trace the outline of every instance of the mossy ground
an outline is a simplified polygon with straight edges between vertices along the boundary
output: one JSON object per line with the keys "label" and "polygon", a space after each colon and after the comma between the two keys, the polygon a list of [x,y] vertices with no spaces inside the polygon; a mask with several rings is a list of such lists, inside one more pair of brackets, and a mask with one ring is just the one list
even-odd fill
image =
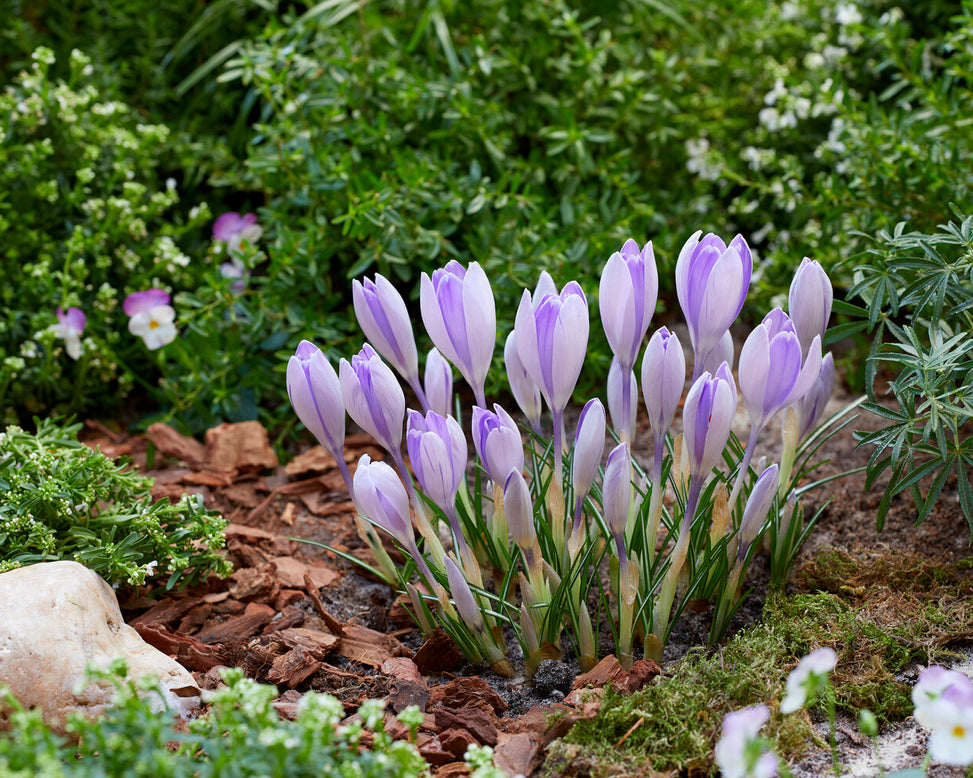
{"label": "mossy ground", "polygon": [[948,659],[950,643],[970,638],[969,625],[973,623],[973,562],[936,563],[913,554],[850,553],[826,548],[796,573],[792,594],[770,593],[760,622],[715,649],[698,648],[666,670],[656,683],[627,698],[608,694],[597,718],[577,724],[564,741],[552,749],[547,764],[548,775],[715,775],[712,756],[724,713],[763,702],[773,712],[765,731],[784,760],[796,758],[814,742],[823,745],[814,733],[807,712],[782,717],[778,708],[787,674],[801,657],[816,647],[828,645],[838,652],[838,663],[832,677],[838,707],[855,715],[860,708],[869,707],[881,721],[900,721],[911,713],[910,685],[896,678],[914,662],[931,663]]}

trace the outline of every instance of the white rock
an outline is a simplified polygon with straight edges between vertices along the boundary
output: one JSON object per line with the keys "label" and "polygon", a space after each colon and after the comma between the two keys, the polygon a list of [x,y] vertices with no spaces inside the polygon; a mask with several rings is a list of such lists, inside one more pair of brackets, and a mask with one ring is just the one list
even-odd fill
{"label": "white rock", "polygon": [[[94,681],[85,688],[85,670],[89,665],[105,670],[115,658],[125,657],[131,678],[157,677],[166,700],[157,700],[160,711],[166,707],[183,716],[199,705],[200,690],[189,672],[174,660],[145,642],[122,618],[113,590],[98,574],[75,562],[63,561],[32,565],[0,574],[0,680],[26,708],[40,707],[47,724],[61,732],[69,714],[78,711],[93,717],[110,706],[113,694],[110,683]],[[0,710],[0,731],[6,723],[5,711]]]}

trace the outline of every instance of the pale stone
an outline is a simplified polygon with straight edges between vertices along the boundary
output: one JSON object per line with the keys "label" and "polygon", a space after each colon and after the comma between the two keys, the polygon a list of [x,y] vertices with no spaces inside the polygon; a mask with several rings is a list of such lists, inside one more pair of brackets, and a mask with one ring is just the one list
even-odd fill
{"label": "pale stone", "polygon": [[[124,623],[113,590],[98,574],[75,562],[63,561],[37,564],[0,574],[0,685],[6,685],[26,708],[40,707],[46,722],[57,731],[62,731],[68,715],[75,711],[94,717],[110,706],[113,694],[111,684],[96,680],[84,688],[86,666],[106,669],[115,658],[125,657],[131,678],[158,677],[165,700],[156,700],[161,711],[164,706],[183,716],[200,704],[200,689],[188,671],[171,658],[145,642],[134,629]],[[0,730],[6,723],[6,712],[0,709]]]}

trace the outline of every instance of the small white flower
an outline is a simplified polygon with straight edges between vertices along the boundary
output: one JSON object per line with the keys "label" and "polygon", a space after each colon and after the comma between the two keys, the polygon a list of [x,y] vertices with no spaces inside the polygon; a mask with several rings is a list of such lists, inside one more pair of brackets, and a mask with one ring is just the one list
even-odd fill
{"label": "small white flower", "polygon": [[835,16],[836,20],[839,24],[844,26],[861,23],[863,20],[863,16],[856,5],[849,3],[843,3],[836,6]]}
{"label": "small white flower", "polygon": [[786,682],[786,694],[780,705],[780,711],[785,714],[792,713],[804,707],[809,697],[814,695],[826,681],[828,673],[835,668],[837,656],[833,649],[824,646],[812,652],[800,660],[797,666],[790,674]]}
{"label": "small white flower", "polygon": [[759,731],[769,719],[769,711],[765,705],[756,705],[724,715],[721,737],[715,748],[715,759],[724,778],[774,778],[777,774],[778,759],[772,751],[763,751],[759,739]]}

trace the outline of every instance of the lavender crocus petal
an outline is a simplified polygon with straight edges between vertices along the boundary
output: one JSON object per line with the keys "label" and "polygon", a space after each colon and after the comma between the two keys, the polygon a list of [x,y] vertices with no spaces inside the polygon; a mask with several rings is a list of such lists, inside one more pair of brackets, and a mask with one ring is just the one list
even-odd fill
{"label": "lavender crocus petal", "polygon": [[604,517],[612,534],[618,537],[624,533],[628,517],[629,506],[631,498],[631,479],[632,471],[630,451],[627,443],[620,443],[609,455],[606,466],[602,490]]}
{"label": "lavender crocus petal", "polygon": [[465,471],[467,452],[465,437],[458,423],[451,417],[444,417],[430,410],[424,417],[419,413],[410,409],[408,415],[407,447],[411,464],[423,490],[430,499],[444,511],[453,507],[459,485]]}
{"label": "lavender crocus petal", "polygon": [[339,378],[325,355],[313,344],[305,340],[300,343],[294,356],[289,359],[286,374],[286,383],[289,399],[299,419],[325,449],[335,457],[343,456],[345,421],[345,412]]}
{"label": "lavender crocus petal", "polygon": [[510,472],[503,486],[503,506],[510,537],[517,546],[525,549],[533,547],[536,535],[533,520],[533,508],[529,492],[529,488],[521,472],[515,470]]}
{"label": "lavender crocus petal", "polygon": [[728,438],[736,406],[736,390],[725,362],[714,377],[705,372],[691,387],[684,406],[684,440],[690,460],[691,473],[696,477],[705,475],[717,465]]}
{"label": "lavender crocus petal", "polygon": [[[423,272],[420,279],[420,307],[421,317],[425,328],[430,338],[441,353],[450,363],[457,365],[459,360],[446,329],[441,308],[438,303],[436,291],[433,282],[427,274]],[[433,275],[444,273],[444,270],[436,270]]]}
{"label": "lavender crocus petal", "polygon": [[399,543],[408,548],[414,545],[414,535],[410,519],[408,495],[399,477],[392,467],[381,461],[374,461],[366,454],[360,458],[353,480],[356,506],[363,515],[392,535]]}
{"label": "lavender crocus petal", "polygon": [[544,385],[538,345],[538,339],[537,326],[533,302],[529,292],[525,290],[522,295],[516,316],[514,329],[512,335],[514,339],[514,352],[519,359],[521,365],[550,407],[551,401],[548,391],[548,387]]}
{"label": "lavender crocus petal", "polygon": [[702,358],[700,371],[707,371],[713,373],[718,369],[719,365],[725,362],[732,367],[734,359],[734,344],[732,334],[728,329],[708,354]]}
{"label": "lavender crocus petal", "polygon": [[639,306],[630,272],[625,260],[620,252],[616,252],[610,257],[603,270],[600,280],[598,306],[603,328],[611,350],[617,357],[621,355],[623,359],[629,358],[633,345],[637,347],[636,334],[636,310]]}
{"label": "lavender crocus petal", "polygon": [[405,414],[405,401],[404,394],[393,373],[369,345],[365,344],[360,353],[354,356],[350,364],[342,358],[339,367],[339,376],[345,408],[353,420],[390,452],[397,451],[401,444],[403,419]]}
{"label": "lavender crocus petal", "polygon": [[741,391],[749,413],[752,426],[757,427],[763,417],[768,378],[771,368],[769,356],[770,340],[767,326],[763,322],[754,328],[746,340],[741,350],[738,370]]}
{"label": "lavender crocus petal", "polygon": [[539,273],[538,281],[533,292],[532,299],[535,305],[547,294],[558,295],[558,291],[552,276],[546,270]]}
{"label": "lavender crocus petal", "polygon": [[801,400],[799,405],[800,415],[800,439],[804,439],[817,425],[824,412],[833,390],[835,374],[833,355],[829,351],[822,359],[818,375],[811,387]]}
{"label": "lavender crocus petal", "polygon": [[[613,428],[621,437],[623,433],[627,434],[629,440],[633,439],[635,434],[638,390],[636,379],[633,370],[624,370],[616,356],[611,363],[607,384],[607,400]],[[627,410],[627,417],[623,418],[623,390],[626,374],[627,372],[629,396],[629,406]]]}
{"label": "lavender crocus petal", "polygon": [[389,361],[402,376],[411,382],[418,377],[418,357],[413,330],[405,302],[393,285],[381,275],[376,275],[374,282],[368,279],[363,282],[353,280],[353,300],[356,317],[366,337],[380,355]]}
{"label": "lavender crocus petal", "polygon": [[503,409],[500,405],[496,404],[493,413],[474,406],[473,413],[472,428],[474,445],[488,475],[493,482],[499,484],[504,483],[511,470],[524,470],[524,456],[522,440],[516,423]]}
{"label": "lavender crocus petal", "polygon": [[430,409],[442,415],[449,415],[452,410],[452,398],[453,376],[451,366],[443,357],[437,348],[433,347],[427,355],[425,366],[425,393]]}
{"label": "lavender crocus petal", "polygon": [[678,337],[664,327],[656,331],[650,339],[643,358],[641,373],[642,391],[653,433],[657,436],[666,434],[671,427],[685,383],[685,356]]}
{"label": "lavender crocus petal", "polygon": [[123,302],[123,312],[130,317],[138,313],[146,313],[159,306],[168,305],[171,299],[169,293],[161,289],[153,288],[140,292],[135,292],[128,295]]}
{"label": "lavender crocus petal", "polygon": [[578,423],[575,439],[572,467],[572,479],[575,501],[583,498],[588,492],[594,482],[604,452],[606,429],[605,409],[599,399],[595,398],[588,401],[583,408]]}
{"label": "lavender crocus petal", "polygon": [[722,338],[741,310],[740,289],[744,290],[744,296],[749,283],[749,277],[745,277],[743,264],[736,250],[728,248],[720,256],[713,266],[702,293],[698,309],[699,348],[701,353],[716,346]]}
{"label": "lavender crocus petal", "polygon": [[539,427],[542,413],[541,396],[538,387],[528,373],[521,360],[517,347],[517,337],[515,331],[511,331],[506,340],[504,350],[504,361],[510,389],[520,409],[524,414],[533,428]]}
{"label": "lavender crocus petal", "polygon": [[779,480],[779,468],[777,464],[773,464],[762,472],[754,485],[744,509],[740,530],[739,554],[743,556],[751,544],[757,539],[777,492]]}
{"label": "lavender crocus petal", "polygon": [[816,335],[812,341],[807,353],[804,363],[796,380],[784,403],[786,405],[798,401],[806,395],[817,379],[821,369],[823,359],[820,336]]}
{"label": "lavender crocus petal", "polygon": [[567,404],[578,380],[585,358],[589,329],[588,311],[587,302],[583,292],[577,282],[571,282],[564,287],[561,295],[562,305],[556,322],[553,340],[553,350],[549,357],[552,363],[551,372],[554,380],[553,393],[556,408],[561,411]]}
{"label": "lavender crocus petal", "polygon": [[470,383],[471,377],[471,355],[466,330],[466,320],[464,288],[460,276],[453,273],[441,273],[438,279],[434,276],[434,283],[436,294],[436,301],[442,313],[442,318],[450,345],[457,358],[456,366]]}
{"label": "lavender crocus petal", "polygon": [[788,302],[788,310],[793,321],[805,356],[815,335],[823,337],[830,317],[833,301],[833,290],[831,281],[819,262],[805,257],[795,274],[789,289]]}
{"label": "lavender crocus petal", "polygon": [[478,605],[466,579],[451,558],[447,556],[444,561],[449,589],[458,614],[469,627],[476,632],[481,632],[485,629],[483,619]]}
{"label": "lavender crocus petal", "polygon": [[464,279],[463,290],[465,321],[465,330],[470,356],[470,364],[471,386],[482,386],[490,368],[496,343],[496,325],[495,302],[492,289],[484,271],[477,262],[470,262]]}

